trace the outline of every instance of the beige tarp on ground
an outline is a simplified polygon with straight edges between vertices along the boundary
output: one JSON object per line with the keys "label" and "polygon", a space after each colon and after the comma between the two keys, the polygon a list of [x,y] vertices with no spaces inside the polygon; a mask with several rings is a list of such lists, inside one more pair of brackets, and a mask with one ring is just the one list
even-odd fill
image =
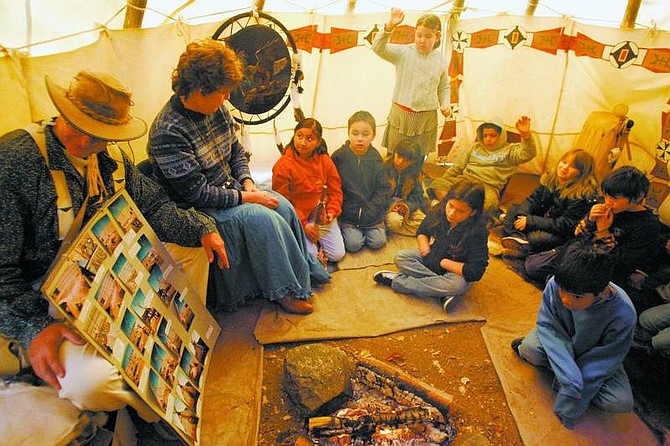
{"label": "beige tarp on ground", "polygon": [[[402,246],[412,246],[414,240],[397,237],[386,248],[376,253],[365,252],[343,260],[343,269],[334,275],[334,282],[317,293],[315,300],[317,311],[309,316],[288,316],[272,307],[260,309],[261,303],[219,318],[223,331],[208,377],[203,420],[203,445],[216,439],[221,444],[256,445],[262,378],[262,344],[255,339],[253,334],[268,342],[282,342],[344,338],[370,333],[383,334],[406,328],[432,324],[441,319],[487,319],[482,332],[524,443],[529,446],[553,444],[570,445],[628,445],[655,444],[656,440],[643,422],[634,414],[608,414],[592,408],[573,431],[564,428],[552,412],[554,394],[545,378],[537,370],[514,355],[509,345],[511,340],[526,333],[534,324],[541,297],[540,291],[523,280],[499,259],[492,259],[483,280],[474,285],[462,302],[455,302],[452,314],[445,315],[436,300],[423,301],[396,293],[388,288],[375,285],[371,278],[374,271],[383,268],[393,269],[392,263],[379,264],[391,260],[394,250]],[[331,320],[343,319],[349,327]],[[416,308],[421,308],[426,314],[417,314]],[[379,266],[363,267],[366,262]],[[373,313],[383,314],[384,318],[377,318]]]}

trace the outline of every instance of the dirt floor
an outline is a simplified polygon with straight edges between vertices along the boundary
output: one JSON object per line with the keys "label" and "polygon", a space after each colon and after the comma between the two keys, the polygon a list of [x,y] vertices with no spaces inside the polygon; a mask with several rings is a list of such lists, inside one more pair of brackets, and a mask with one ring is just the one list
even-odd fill
{"label": "dirt floor", "polygon": [[[505,395],[490,359],[480,331],[481,323],[438,325],[401,332],[381,337],[326,341],[327,345],[341,349],[351,355],[365,355],[389,362],[408,374],[452,395],[454,400],[451,410],[451,420],[458,430],[460,437],[477,437],[481,440],[475,444],[485,444],[483,437],[495,445],[521,445],[522,441],[513,418],[507,406]],[[304,420],[296,418],[296,410],[283,389],[283,358],[293,344],[265,346],[264,361],[264,377],[259,440],[258,445],[293,445],[298,435],[304,433]],[[459,444],[459,435],[452,444]]]}

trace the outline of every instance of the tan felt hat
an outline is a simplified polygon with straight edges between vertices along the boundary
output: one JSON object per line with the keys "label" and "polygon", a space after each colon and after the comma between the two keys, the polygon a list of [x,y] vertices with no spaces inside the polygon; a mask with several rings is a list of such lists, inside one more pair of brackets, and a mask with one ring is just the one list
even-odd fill
{"label": "tan felt hat", "polygon": [[105,73],[88,70],[81,70],[71,81],[68,89],[58,86],[47,76],[45,78],[46,88],[54,104],[62,116],[74,127],[83,133],[98,139],[112,141],[125,141],[139,138],[147,132],[147,123],[140,118],[131,116],[130,109],[133,104],[131,98],[131,91],[112,75]]}

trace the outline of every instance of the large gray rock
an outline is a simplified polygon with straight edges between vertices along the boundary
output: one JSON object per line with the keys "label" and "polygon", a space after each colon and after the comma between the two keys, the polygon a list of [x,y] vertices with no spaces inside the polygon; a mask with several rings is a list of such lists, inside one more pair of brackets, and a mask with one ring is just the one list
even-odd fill
{"label": "large gray rock", "polygon": [[304,417],[327,414],[338,408],[353,395],[352,380],[354,373],[354,366],[345,353],[338,349],[321,344],[312,344],[295,347],[286,353],[284,364],[285,381],[284,385],[289,396]]}

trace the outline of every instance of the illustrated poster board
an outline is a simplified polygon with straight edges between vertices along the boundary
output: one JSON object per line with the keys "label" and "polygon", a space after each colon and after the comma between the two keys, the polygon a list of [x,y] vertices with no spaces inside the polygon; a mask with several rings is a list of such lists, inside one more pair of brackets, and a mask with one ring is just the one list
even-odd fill
{"label": "illustrated poster board", "polygon": [[64,241],[65,248],[55,260],[42,287],[42,292],[74,327],[107,359],[116,366],[129,386],[190,445],[199,445],[203,390],[212,351],[221,329],[187,280],[125,190],[121,190],[104,205],[73,239]]}

